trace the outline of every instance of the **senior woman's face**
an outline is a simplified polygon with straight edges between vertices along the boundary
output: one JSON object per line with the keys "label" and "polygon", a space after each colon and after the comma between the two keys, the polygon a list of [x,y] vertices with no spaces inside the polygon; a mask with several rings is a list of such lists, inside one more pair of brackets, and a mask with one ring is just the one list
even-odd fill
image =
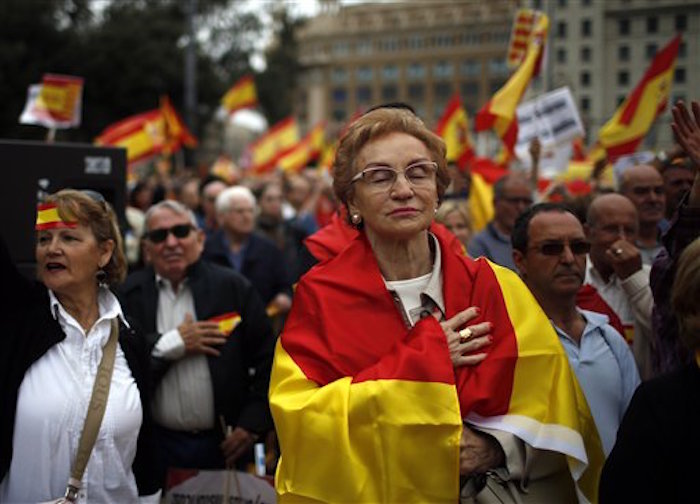
{"label": "senior woman's face", "polygon": [[37,272],[40,280],[50,289],[57,293],[77,293],[84,289],[95,288],[97,271],[109,262],[114,244],[111,240],[102,244],[98,244],[94,235],[89,227],[79,224],[75,229],[53,229],[38,231],[36,248]]}
{"label": "senior woman's face", "polygon": [[[358,213],[362,217],[367,234],[380,238],[397,239],[411,239],[429,227],[434,216],[438,200],[436,184],[436,166],[433,162],[428,149],[420,140],[406,133],[395,132],[368,142],[359,152],[355,163],[357,174],[365,172],[363,176],[354,182],[354,194],[349,203],[351,214]],[[374,170],[382,167],[390,167],[400,173],[392,180],[376,183],[378,179],[373,178]]]}

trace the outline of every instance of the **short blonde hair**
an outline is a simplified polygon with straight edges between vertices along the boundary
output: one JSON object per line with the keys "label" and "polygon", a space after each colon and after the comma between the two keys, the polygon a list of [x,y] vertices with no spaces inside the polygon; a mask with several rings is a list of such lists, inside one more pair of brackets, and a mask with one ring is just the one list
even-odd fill
{"label": "short blonde hair", "polygon": [[444,224],[448,215],[456,211],[464,221],[470,232],[474,230],[473,229],[467,201],[450,200],[442,202],[437,211],[435,219],[438,223]]}
{"label": "short blonde hair", "polygon": [[680,257],[675,275],[671,292],[671,304],[677,318],[679,329],[679,335],[684,344],[692,351],[700,349],[700,305],[698,301],[700,297],[700,238],[696,238],[683,252]]}
{"label": "short blonde hair", "polygon": [[354,163],[361,149],[369,142],[392,133],[405,133],[414,137],[421,141],[427,148],[433,161],[438,165],[436,180],[438,199],[442,198],[450,182],[450,178],[446,165],[446,149],[444,141],[425,126],[422,120],[407,109],[397,108],[384,108],[380,107],[365,114],[352,123],[345,134],[341,139],[336,153],[333,177],[333,186],[336,196],[346,207],[353,194],[352,178],[357,172],[358,168]]}
{"label": "short blonde hair", "polygon": [[77,220],[80,224],[89,227],[99,245],[113,239],[115,246],[109,261],[102,269],[106,274],[106,282],[111,286],[119,284],[125,279],[127,271],[127,262],[125,257],[122,237],[116,216],[111,206],[105,201],[94,198],[85,192],[71,189],[65,189],[52,194],[44,202],[56,204],[60,217],[65,220]]}

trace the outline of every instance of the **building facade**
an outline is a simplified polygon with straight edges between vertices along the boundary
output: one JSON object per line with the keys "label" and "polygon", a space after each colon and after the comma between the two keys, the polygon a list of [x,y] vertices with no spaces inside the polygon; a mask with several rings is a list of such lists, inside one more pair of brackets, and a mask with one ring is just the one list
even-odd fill
{"label": "building facade", "polygon": [[[430,125],[435,125],[452,93],[459,92],[470,116],[474,115],[502,85],[510,74],[505,62],[513,17],[519,6],[540,9],[550,16],[550,29],[545,70],[533,83],[525,98],[568,85],[577,103],[591,143],[599,130],[641,78],[657,51],[679,32],[684,34],[671,91],[672,100],[681,99],[687,101],[700,98],[693,88],[700,77],[700,0],[453,0],[406,0],[401,2],[340,5],[338,1],[326,0],[319,14],[298,30],[299,56],[303,70],[299,83],[295,113],[303,123],[312,124],[324,119],[340,125],[358,111],[382,102],[403,101],[411,104]],[[671,144],[670,113],[667,109],[645,140],[645,148],[668,148]]]}

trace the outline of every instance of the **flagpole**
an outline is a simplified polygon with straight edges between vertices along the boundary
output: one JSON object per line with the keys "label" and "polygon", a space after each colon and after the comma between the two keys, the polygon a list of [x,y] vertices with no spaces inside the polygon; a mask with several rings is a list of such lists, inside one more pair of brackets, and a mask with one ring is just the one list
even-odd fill
{"label": "flagpole", "polygon": [[53,143],[55,140],[56,132],[56,128],[48,128],[46,137],[45,141],[48,143]]}

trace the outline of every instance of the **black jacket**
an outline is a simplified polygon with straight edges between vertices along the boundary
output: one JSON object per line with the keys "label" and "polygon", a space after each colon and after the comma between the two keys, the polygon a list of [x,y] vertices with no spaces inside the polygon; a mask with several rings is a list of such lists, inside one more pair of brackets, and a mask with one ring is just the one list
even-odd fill
{"label": "black jacket", "polygon": [[[66,338],[59,323],[51,313],[48,291],[43,284],[25,279],[17,270],[11,260],[4,241],[0,235],[0,316],[4,326],[0,340],[0,425],[0,481],[4,478],[9,469],[12,457],[14,427],[19,387],[28,368],[53,346]],[[148,363],[148,354],[143,340],[135,331],[120,324],[119,343],[139,390],[143,413],[143,421],[138,435],[136,456],[132,468],[140,495],[151,495],[160,488],[155,471],[155,452],[150,411],[150,373]]]}
{"label": "black jacket", "polygon": [[[261,299],[248,281],[232,270],[200,260],[189,268],[188,281],[193,295],[197,320],[205,320],[231,312],[238,312],[241,317],[241,322],[220,349],[221,355],[217,357],[207,356],[213,386],[215,417],[224,416],[228,425],[242,427],[249,431],[261,434],[273,428],[267,396],[274,343],[272,332]],[[154,269],[148,267],[130,275],[119,290],[123,310],[141,326],[149,348],[153,347],[161,335],[157,333],[156,322],[158,295]],[[167,361],[152,357],[151,361],[154,383],[158,383],[171,363]]]}
{"label": "black jacket", "polygon": [[[266,307],[279,293],[286,293],[291,297],[292,293],[290,275],[288,271],[285,258],[273,241],[266,237],[254,232],[250,235],[240,273],[248,279],[259,293]],[[220,230],[207,238],[202,258],[226,267],[232,268],[227,252],[227,247],[223,232]]]}

